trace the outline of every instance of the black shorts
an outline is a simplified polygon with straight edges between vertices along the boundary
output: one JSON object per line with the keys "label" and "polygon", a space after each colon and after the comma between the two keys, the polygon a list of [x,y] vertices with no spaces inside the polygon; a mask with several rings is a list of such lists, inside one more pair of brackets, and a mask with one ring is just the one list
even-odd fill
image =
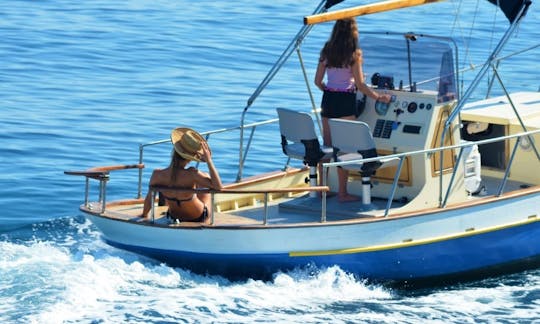
{"label": "black shorts", "polygon": [[321,116],[328,118],[339,118],[347,116],[356,115],[357,113],[356,97],[356,93],[352,92],[334,92],[325,90],[323,94],[321,106]]}

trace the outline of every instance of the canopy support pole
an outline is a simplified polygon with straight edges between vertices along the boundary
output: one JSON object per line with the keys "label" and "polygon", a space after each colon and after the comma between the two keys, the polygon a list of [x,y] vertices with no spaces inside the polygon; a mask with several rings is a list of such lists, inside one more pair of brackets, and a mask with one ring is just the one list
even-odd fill
{"label": "canopy support pole", "polygon": [[[509,27],[499,42],[497,46],[484,64],[472,82],[470,87],[466,90],[457,106],[455,108],[451,113],[445,125],[447,128],[459,113],[478,85],[482,79],[489,69],[497,59],[498,54],[502,51],[522,19],[516,19]],[[522,17],[523,12],[528,8],[525,4],[520,10],[518,17]]]}
{"label": "canopy support pole", "polygon": [[[267,74],[266,76],[248,100],[246,106],[243,111],[241,116],[240,133],[239,161],[239,165],[236,180],[238,182],[242,179],[243,169],[245,159],[243,149],[244,144],[243,141],[244,134],[245,116],[249,108],[260,94],[266,87],[296,49],[314,26],[306,26],[304,25],[290,43]],[[326,0],[322,0],[314,11],[314,15],[324,11],[328,8],[325,7]]]}
{"label": "canopy support pole", "polygon": [[[451,126],[452,121],[456,118],[482,79],[488,71],[489,67],[494,66],[494,62],[498,61],[497,56],[503,49],[516,29],[528,7],[529,4],[525,3],[519,10],[518,19],[514,20],[509,27],[478,73],[459,101],[454,109],[452,110],[447,119],[441,135],[441,147],[444,146],[444,141],[448,130]],[[439,177],[439,207],[443,207],[443,174],[442,169]],[[441,168],[443,164],[443,151],[441,151],[440,158],[440,163]],[[508,96],[509,100],[512,99]]]}

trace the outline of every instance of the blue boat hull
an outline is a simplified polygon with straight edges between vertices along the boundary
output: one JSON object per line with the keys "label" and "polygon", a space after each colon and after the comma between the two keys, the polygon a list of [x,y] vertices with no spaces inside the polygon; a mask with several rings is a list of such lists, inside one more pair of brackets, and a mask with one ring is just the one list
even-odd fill
{"label": "blue boat hull", "polygon": [[338,265],[344,270],[364,278],[387,281],[412,281],[448,277],[457,277],[475,273],[485,276],[492,271],[500,272],[507,268],[520,269],[537,264],[540,260],[540,245],[531,243],[537,241],[540,236],[540,222],[536,221],[524,224],[487,232],[417,244],[407,245],[364,252],[344,253],[335,253],[323,255],[294,256],[289,253],[269,254],[224,254],[184,252],[175,250],[154,249],[122,244],[108,240],[109,244],[163,261],[172,266],[185,267],[197,273],[222,275],[232,279],[244,278],[248,276],[252,278],[267,278],[277,271],[312,265],[319,267]]}

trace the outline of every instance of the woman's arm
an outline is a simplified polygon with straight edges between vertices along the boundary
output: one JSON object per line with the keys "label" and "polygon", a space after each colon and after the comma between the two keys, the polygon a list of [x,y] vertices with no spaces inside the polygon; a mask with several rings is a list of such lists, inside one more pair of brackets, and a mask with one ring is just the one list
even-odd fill
{"label": "woman's arm", "polygon": [[352,67],[352,71],[356,86],[358,90],[377,101],[386,102],[384,103],[389,103],[391,99],[391,96],[387,94],[380,94],[373,90],[365,84],[364,80],[361,55],[355,62]]}
{"label": "woman's arm", "polygon": [[[150,210],[153,202],[152,201],[152,196],[153,196],[150,189],[148,189],[148,191],[144,201],[143,211],[142,212],[141,217],[146,218],[148,218],[148,213]],[[149,183],[149,187],[153,185],[155,181],[156,177],[156,171],[154,170],[150,179]]]}
{"label": "woman's arm", "polygon": [[217,190],[221,190],[223,186],[218,172],[212,160],[211,153],[207,143],[203,141],[202,145],[203,153],[202,159],[207,163],[210,175],[209,176],[204,173],[200,171],[197,171],[195,180],[198,185],[202,187],[209,188]]}
{"label": "woman's arm", "polygon": [[314,82],[317,87],[322,91],[324,91],[325,87],[323,80],[326,70],[326,65],[324,61],[319,59],[319,61],[316,72]]}

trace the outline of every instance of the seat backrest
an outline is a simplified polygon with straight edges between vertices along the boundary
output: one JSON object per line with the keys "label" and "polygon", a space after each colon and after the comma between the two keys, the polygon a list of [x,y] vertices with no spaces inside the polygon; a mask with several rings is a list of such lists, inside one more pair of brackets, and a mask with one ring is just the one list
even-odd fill
{"label": "seat backrest", "polygon": [[329,119],[329,123],[332,141],[332,146],[338,149],[342,152],[353,153],[360,151],[366,151],[375,149],[375,143],[370,128],[365,122],[341,119]]}
{"label": "seat backrest", "polygon": [[317,139],[317,135],[315,131],[313,119],[311,117],[308,113],[294,111],[289,109],[283,108],[276,108],[279,119],[279,124],[281,135],[285,137],[288,141],[296,142],[300,142],[302,140],[310,140]]}

